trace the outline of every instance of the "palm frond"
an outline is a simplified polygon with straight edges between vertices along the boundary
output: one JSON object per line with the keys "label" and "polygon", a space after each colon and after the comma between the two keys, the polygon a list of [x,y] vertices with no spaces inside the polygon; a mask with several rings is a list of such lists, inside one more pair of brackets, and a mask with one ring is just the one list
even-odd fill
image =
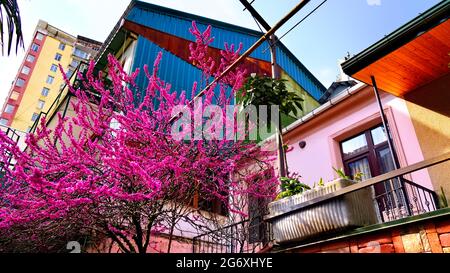
{"label": "palm frond", "polygon": [[14,40],[14,35],[15,37],[16,55],[19,47],[24,47],[22,28],[22,26],[19,7],[16,0],[0,0],[0,45],[2,49],[2,55],[4,54],[5,42],[5,31],[7,31],[7,55],[10,55]]}

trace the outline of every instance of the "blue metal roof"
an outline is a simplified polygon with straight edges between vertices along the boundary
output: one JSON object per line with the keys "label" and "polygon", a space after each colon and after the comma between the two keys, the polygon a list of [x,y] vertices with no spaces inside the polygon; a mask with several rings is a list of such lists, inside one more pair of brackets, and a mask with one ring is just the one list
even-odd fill
{"label": "blue metal roof", "polygon": [[[191,27],[192,21],[196,21],[197,25],[200,30],[204,30],[210,24],[213,28],[212,35],[215,39],[212,46],[223,50],[225,42],[236,45],[243,44],[245,50],[251,47],[262,35],[261,33],[253,30],[190,14],[143,2],[135,1],[130,7],[124,15],[125,19],[187,40],[194,41],[194,38],[189,31]],[[193,82],[199,79],[201,74],[199,70],[168,52],[158,47],[146,39],[139,37],[139,41],[134,63],[134,67],[141,67],[145,64],[152,64],[158,51],[165,51],[162,67],[167,67],[165,71],[160,71],[167,81],[170,81],[175,89],[180,90],[189,89]],[[280,43],[277,49],[277,56],[280,67],[296,81],[301,86],[317,100],[321,98],[326,89],[312,74],[285,46]],[[270,51],[266,49],[269,45],[266,42],[251,54],[251,57],[267,61],[270,61]],[[177,68],[172,70],[168,67]],[[183,78],[178,76],[183,74]],[[170,64],[174,66],[167,66]]]}
{"label": "blue metal roof", "polygon": [[[198,89],[204,88],[199,81],[202,77],[202,71],[194,66],[188,63],[152,42],[143,37],[138,37],[135,55],[133,65],[133,71],[137,68],[143,68],[145,64],[149,65],[149,70],[152,70],[151,64],[153,64],[158,54],[162,51],[163,55],[159,69],[159,77],[166,82],[171,84],[172,90],[177,92],[179,94],[184,91],[188,99],[192,99],[192,87],[194,82],[198,81]],[[137,78],[136,81],[137,86],[142,88],[148,86],[148,80],[145,73],[140,73]],[[139,92],[141,99],[144,95],[145,89],[141,89]],[[221,93],[218,86],[216,94]],[[227,93],[228,97],[230,95],[231,89]]]}
{"label": "blue metal roof", "polygon": [[[140,36],[137,42],[136,51],[133,64],[133,70],[137,68],[142,68],[146,65],[148,65],[150,71],[155,60],[159,52],[164,53],[160,64],[160,68],[159,72],[161,79],[171,84],[172,86],[172,90],[176,90],[179,94],[182,91],[186,91],[187,98],[191,98],[191,94],[192,84],[202,78],[202,72],[197,68],[181,59],[169,52],[143,37]],[[140,73],[136,81],[137,86],[143,87],[148,85],[148,80],[145,73]],[[140,90],[141,96],[144,94],[145,90]]]}

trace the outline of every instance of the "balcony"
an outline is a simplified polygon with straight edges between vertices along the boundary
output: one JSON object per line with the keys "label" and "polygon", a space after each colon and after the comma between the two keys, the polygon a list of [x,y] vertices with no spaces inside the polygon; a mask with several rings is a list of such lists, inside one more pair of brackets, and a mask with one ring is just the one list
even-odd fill
{"label": "balcony", "polygon": [[[271,251],[278,252],[293,248],[299,248],[359,235],[375,233],[393,227],[405,225],[436,217],[448,218],[449,210],[442,207],[447,206],[446,200],[433,191],[410,180],[411,174],[421,171],[428,171],[435,166],[447,163],[450,159],[450,152],[438,157],[415,164],[341,189],[331,193],[325,194],[301,203],[292,205],[284,211],[258,218],[250,219],[224,227],[215,231],[200,235],[193,239],[193,253],[254,253]],[[273,225],[278,220],[301,212],[319,207],[328,202],[334,202],[340,200],[349,195],[363,191],[371,188],[373,204],[377,213],[378,223],[367,226],[353,226],[346,229],[330,230],[318,236],[285,244],[278,244],[273,232]],[[302,225],[293,225],[288,228],[290,232],[294,234],[302,230]],[[380,194],[378,194],[381,186],[385,190]],[[324,225],[320,223],[310,223],[317,225]]]}

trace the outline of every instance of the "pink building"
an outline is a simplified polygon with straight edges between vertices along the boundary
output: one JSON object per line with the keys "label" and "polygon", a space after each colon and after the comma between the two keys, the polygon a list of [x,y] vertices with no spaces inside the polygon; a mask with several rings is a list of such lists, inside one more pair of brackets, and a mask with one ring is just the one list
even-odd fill
{"label": "pink building", "polygon": [[[343,91],[328,102],[286,129],[284,136],[284,141],[294,149],[287,154],[287,158],[290,172],[296,172],[303,176],[303,182],[311,186],[322,178],[326,181],[331,181],[338,178],[333,168],[344,169],[349,176],[363,171],[365,179],[377,176],[392,170],[393,166],[380,112],[371,86],[361,83]],[[394,96],[382,91],[381,98],[390,127],[401,166],[408,166],[424,160],[423,156],[405,100]],[[419,184],[428,188],[432,188],[430,177],[426,171],[421,171],[411,175],[412,180]]]}

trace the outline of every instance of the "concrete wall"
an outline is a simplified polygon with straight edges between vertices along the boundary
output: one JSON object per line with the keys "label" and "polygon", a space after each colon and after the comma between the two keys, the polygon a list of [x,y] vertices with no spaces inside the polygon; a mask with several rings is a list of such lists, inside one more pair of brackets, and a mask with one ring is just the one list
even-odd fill
{"label": "concrete wall", "polygon": [[[415,131],[422,151],[425,159],[436,157],[450,151],[450,73],[448,75],[416,90],[411,92],[405,96],[406,103],[411,116]],[[445,163],[430,169],[430,175],[435,189],[440,192],[441,186],[444,190],[449,201],[450,199],[450,162]]]}

